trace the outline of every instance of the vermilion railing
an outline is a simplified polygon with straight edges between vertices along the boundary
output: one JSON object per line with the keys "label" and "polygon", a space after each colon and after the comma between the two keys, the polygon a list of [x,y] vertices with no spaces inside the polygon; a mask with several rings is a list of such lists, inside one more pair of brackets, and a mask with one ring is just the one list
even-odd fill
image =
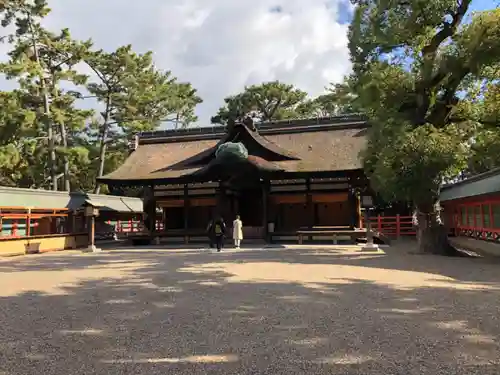
{"label": "vermilion railing", "polygon": [[38,235],[64,233],[68,231],[69,224],[67,220],[68,216],[68,209],[54,209],[50,208],[44,209],[31,209],[23,207],[8,207],[2,206],[0,209],[0,239],[5,239],[23,237],[29,237],[33,235]]}
{"label": "vermilion railing", "polygon": [[[389,237],[396,238],[403,236],[415,236],[416,232],[412,220],[412,216],[404,216],[400,215],[392,216],[379,216],[370,217],[372,229]],[[142,223],[139,221],[127,220],[129,221],[116,221],[116,233],[136,233],[142,231]],[[163,223],[157,221],[156,228],[159,231],[163,230]],[[112,222],[108,222],[108,224],[113,224]],[[364,223],[363,221],[362,228]]]}
{"label": "vermilion railing", "polygon": [[[370,222],[373,230],[382,234],[388,237],[394,238],[398,238],[402,236],[416,236],[416,231],[413,225],[413,220],[412,216],[404,216],[400,215],[392,216],[383,216],[379,215],[377,216],[370,217]],[[364,218],[362,221],[362,229],[364,226]]]}
{"label": "vermilion railing", "polygon": [[448,210],[448,219],[454,231],[456,236],[465,236],[483,240],[500,242],[500,197],[480,200],[459,202],[452,204]]}

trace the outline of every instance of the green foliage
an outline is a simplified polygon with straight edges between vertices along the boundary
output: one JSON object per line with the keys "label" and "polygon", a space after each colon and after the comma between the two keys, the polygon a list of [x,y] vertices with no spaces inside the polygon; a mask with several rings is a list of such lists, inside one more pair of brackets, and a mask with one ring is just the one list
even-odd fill
{"label": "green foliage", "polygon": [[279,120],[291,118],[295,118],[299,116],[297,108],[306,101],[307,93],[290,85],[282,83],[278,81],[275,81],[246,87],[242,93],[228,97],[224,99],[225,104],[212,119],[212,123],[227,125],[236,122],[241,122],[248,116],[264,121]]}
{"label": "green foliage", "polygon": [[[456,129],[451,128],[437,129],[430,125],[426,125],[410,130],[401,132],[399,136],[392,138],[392,147],[384,147],[377,153],[377,157],[373,159],[366,159],[366,167],[372,171],[371,177],[372,187],[383,193],[382,197],[389,201],[401,200],[406,201],[411,201],[418,205],[427,205],[433,203],[433,199],[439,195],[440,186],[444,180],[455,176],[467,166],[467,148],[457,135]],[[371,149],[369,153],[375,153]]]}
{"label": "green foliage", "polygon": [[484,93],[483,99],[481,105],[481,113],[480,117],[486,121],[489,125],[500,127],[500,82],[497,80],[500,79],[500,74],[496,81],[487,83]]}
{"label": "green foliage", "polygon": [[[42,27],[42,20],[50,11],[45,0],[7,0],[0,2],[0,19],[5,31],[12,32],[1,39],[9,44],[9,61],[0,64],[0,70],[8,79],[17,81],[19,88],[11,92],[0,92],[0,102],[2,109],[0,116],[0,184],[12,186],[44,188],[61,188],[61,176],[64,183],[64,189],[88,191],[95,190],[97,177],[114,170],[123,162],[128,152],[128,139],[134,132],[157,129],[162,122],[172,122],[179,126],[185,127],[197,120],[193,110],[201,101],[195,89],[188,83],[179,83],[171,73],[157,70],[152,62],[152,53],[135,54],[130,46],[119,47],[115,52],[92,51],[92,41],[78,41],[72,38],[67,28],[55,33]],[[93,111],[79,108],[80,100],[87,98],[86,90],[104,106],[104,110],[99,118]],[[86,62],[93,70],[98,79],[92,80],[79,69]]]}
{"label": "green foliage", "polygon": [[364,154],[365,168],[377,191],[386,198],[412,201],[421,207],[430,208],[439,196],[439,189],[443,180],[454,177],[467,168],[469,158],[480,150],[491,150],[489,132],[476,139],[478,132],[498,120],[496,105],[487,103],[498,103],[495,91],[496,86],[488,77],[500,59],[500,9],[476,13],[468,23],[463,21],[471,0],[408,1],[394,0],[353,0],[357,6],[349,35],[349,45],[354,71],[350,81],[357,105],[369,115],[372,125],[368,147]]}
{"label": "green foliage", "polygon": [[195,114],[195,109],[197,105],[202,103],[202,99],[198,96],[196,88],[195,90],[190,83],[179,83],[175,82],[170,88],[170,96],[168,99],[172,109],[172,113],[166,120],[175,124],[175,128],[182,127],[180,128],[185,128],[189,127],[191,123],[195,122],[199,119]]}
{"label": "green foliage", "polygon": [[347,81],[341,84],[334,84],[330,85],[328,92],[313,99],[306,100],[297,107],[298,117],[304,118],[313,117],[323,117],[334,116],[353,113],[359,113],[361,108],[359,108],[356,98],[352,93],[352,91],[349,86],[349,82]]}
{"label": "green foliage", "polygon": [[472,155],[469,161],[469,164],[467,169],[470,174],[475,174],[482,173],[500,166],[500,129],[484,129],[477,134],[472,145]]}
{"label": "green foliage", "polygon": [[[96,139],[99,146],[97,177],[102,176],[105,172],[107,146],[109,142],[116,144],[124,144],[135,133],[143,131],[151,131],[157,129],[162,122],[175,121],[186,126],[195,119],[194,108],[201,100],[197,95],[195,90],[187,83],[179,83],[172,77],[171,72],[163,72],[156,69],[152,59],[152,53],[136,54],[132,49],[131,45],[121,47],[111,53],[100,50],[90,54],[84,59],[99,79],[86,85],[88,90],[104,107],[101,117],[91,123],[92,136]],[[95,192],[99,192],[99,186],[95,186]]]}
{"label": "green foliage", "polygon": [[328,89],[327,93],[314,98],[308,98],[307,93],[291,85],[276,81],[246,87],[242,93],[225,98],[225,105],[219,109],[217,115],[211,118],[212,123],[228,125],[243,121],[247,117],[251,117],[259,121],[267,121],[319,117],[326,117],[359,112],[360,108],[350,86],[350,82],[346,80],[343,84],[332,84]]}

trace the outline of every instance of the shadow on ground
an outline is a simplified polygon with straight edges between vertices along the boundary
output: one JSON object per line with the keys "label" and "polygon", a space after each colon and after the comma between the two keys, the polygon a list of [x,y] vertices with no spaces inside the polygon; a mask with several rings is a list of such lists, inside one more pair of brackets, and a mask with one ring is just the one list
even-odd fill
{"label": "shadow on ground", "polygon": [[500,367],[498,301],[500,301],[500,274],[498,265],[475,259],[456,259],[390,253],[386,255],[362,255],[346,250],[313,250],[295,249],[213,254],[198,251],[124,250],[92,255],[64,254],[26,257],[0,263],[0,374],[284,374],[435,374],[441,371],[456,374],[498,374]]}

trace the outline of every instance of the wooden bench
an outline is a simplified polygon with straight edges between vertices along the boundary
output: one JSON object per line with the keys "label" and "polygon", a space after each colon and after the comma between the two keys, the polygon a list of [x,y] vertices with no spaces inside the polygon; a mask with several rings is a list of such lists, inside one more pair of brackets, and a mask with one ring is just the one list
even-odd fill
{"label": "wooden bench", "polygon": [[333,230],[314,228],[306,230],[300,230],[296,232],[299,238],[299,244],[303,244],[303,240],[304,236],[331,236],[334,245],[338,244],[338,236],[346,236],[350,237],[351,241],[355,242],[358,238],[366,237],[366,230],[362,229],[357,229],[352,230],[348,229],[341,229]]}
{"label": "wooden bench", "polygon": [[357,229],[352,227],[346,226],[313,226],[311,227],[303,227],[299,228],[299,231],[352,231]]}
{"label": "wooden bench", "polygon": [[155,232],[153,238],[146,232],[139,232],[131,233],[126,237],[133,245],[137,245],[141,246],[148,245],[154,243],[154,239],[159,238],[177,238],[182,239],[184,244],[189,244],[190,238],[195,237],[202,237],[206,238],[206,241],[209,241],[207,232],[203,230],[168,230],[170,231]]}

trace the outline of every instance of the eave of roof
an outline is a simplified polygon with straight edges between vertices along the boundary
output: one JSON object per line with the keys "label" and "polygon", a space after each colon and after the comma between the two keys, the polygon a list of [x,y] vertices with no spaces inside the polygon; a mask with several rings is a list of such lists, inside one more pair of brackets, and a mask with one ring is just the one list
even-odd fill
{"label": "eave of roof", "polygon": [[447,185],[442,187],[440,196],[440,200],[444,202],[459,199],[495,193],[500,193],[500,168],[496,168],[484,173],[473,176],[465,180],[452,184]]}
{"label": "eave of roof", "polygon": [[456,182],[444,185],[441,189],[442,191],[463,185],[471,184],[472,183],[476,181],[482,180],[489,177],[494,176],[500,175],[500,168],[495,168],[485,172],[471,176],[461,181]]}
{"label": "eave of roof", "polygon": [[0,207],[19,207],[37,209],[66,209],[73,210],[81,208],[87,199],[88,200],[99,203],[100,210],[104,211],[123,212],[130,212],[139,213],[143,212],[142,199],[138,198],[95,194],[89,194],[78,192],[66,192],[35,189],[16,188],[0,186]]}

